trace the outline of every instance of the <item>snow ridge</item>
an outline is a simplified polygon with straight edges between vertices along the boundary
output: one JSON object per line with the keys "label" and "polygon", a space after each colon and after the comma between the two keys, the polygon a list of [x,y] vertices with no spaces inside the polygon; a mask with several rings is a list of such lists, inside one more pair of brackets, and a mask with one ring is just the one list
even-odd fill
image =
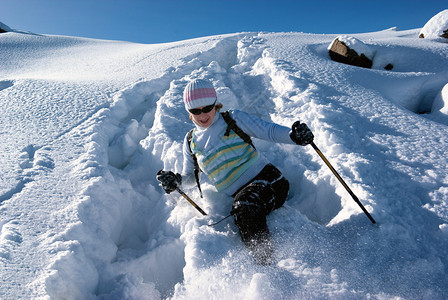
{"label": "snow ridge", "polygon": [[[5,76],[0,79],[0,94],[15,107],[24,106],[42,116],[37,125],[45,134],[24,141],[8,175],[16,180],[0,196],[0,210],[6,217],[0,220],[0,260],[4,267],[3,279],[5,298],[12,295],[22,298],[124,299],[349,299],[443,298],[447,294],[448,200],[447,119],[443,110],[448,62],[447,50],[434,42],[418,40],[415,32],[388,31],[356,35],[374,50],[374,68],[370,70],[331,62],[326,49],[335,36],[292,33],[245,33],[199,39],[152,47],[110,43],[109,55],[122,58],[124,62],[108,64],[108,74],[101,74],[102,63],[97,68],[81,64],[79,74],[75,63],[58,83],[51,68],[27,78],[17,69],[19,79]],[[192,127],[182,101],[183,88],[192,78],[207,78],[213,82],[225,109],[238,108],[287,126],[298,120],[306,122],[314,132],[316,143],[378,222],[374,227],[311,147],[272,144],[255,140],[256,147],[282,171],[292,184],[286,205],[268,215],[268,221],[275,244],[275,264],[267,267],[255,265],[240,240],[236,227],[230,219],[213,227],[207,225],[228,215],[233,200],[219,193],[203,178],[203,200],[194,187],[184,189],[209,215],[204,217],[176,194],[165,195],[155,179],[156,172],[162,168],[179,172],[182,165],[181,149],[184,135]],[[79,79],[91,68],[102,78],[90,87]],[[15,268],[19,256],[35,263],[34,269]],[[94,44],[93,58],[101,57],[103,45],[85,41],[83,45]],[[381,69],[385,62],[394,62],[393,73]],[[21,282],[15,285],[11,274],[20,274]],[[123,85],[126,75],[131,76],[133,84]],[[20,124],[10,117],[4,125]],[[48,98],[47,102],[37,102],[36,97]],[[118,55],[114,49],[121,49],[127,55]],[[63,53],[72,53],[71,47],[66,46]],[[23,117],[25,125],[35,124]],[[128,64],[131,72],[122,72]],[[43,130],[60,126],[60,130]]]}

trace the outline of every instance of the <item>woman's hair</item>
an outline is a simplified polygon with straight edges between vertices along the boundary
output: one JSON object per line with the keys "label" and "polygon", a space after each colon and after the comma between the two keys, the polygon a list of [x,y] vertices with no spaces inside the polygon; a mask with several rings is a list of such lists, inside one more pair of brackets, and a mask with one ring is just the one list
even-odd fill
{"label": "woman's hair", "polygon": [[[218,102],[218,103],[215,104],[215,108],[216,112],[218,112],[223,108],[223,104]],[[194,121],[192,119],[192,115],[193,114],[189,113],[189,117],[190,121]]]}

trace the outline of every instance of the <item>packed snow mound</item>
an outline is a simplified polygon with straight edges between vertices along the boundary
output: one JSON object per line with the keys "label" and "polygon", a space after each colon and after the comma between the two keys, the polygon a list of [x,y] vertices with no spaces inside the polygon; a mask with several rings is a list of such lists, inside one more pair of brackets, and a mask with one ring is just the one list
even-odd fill
{"label": "packed snow mound", "polygon": [[433,113],[438,111],[446,115],[448,115],[448,82],[437,95],[434,102],[432,111]]}
{"label": "packed snow mound", "polygon": [[448,42],[448,9],[442,11],[430,19],[424,26],[421,30],[418,36],[430,39],[436,39],[443,42]]}
{"label": "packed snow mound", "polygon": [[[7,59],[0,61],[0,161],[2,167],[0,182],[0,257],[2,285],[0,299],[62,298],[85,299],[410,299],[416,298],[443,299],[448,293],[448,157],[448,117],[445,110],[448,60],[445,44],[428,42],[415,43],[416,31],[387,31],[353,35],[356,39],[369,41],[369,47],[375,51],[375,64],[394,63],[394,72],[359,68],[330,61],[327,46],[338,35],[319,35],[299,33],[247,33],[223,35],[157,45],[147,45],[66,37],[26,35],[14,33],[0,35],[0,51]],[[315,135],[315,142],[378,223],[374,226],[311,147],[275,144],[254,140],[256,148],[279,168],[292,185],[286,205],[268,215],[268,223],[275,245],[275,264],[267,267],[256,265],[242,243],[231,218],[214,226],[207,226],[228,215],[233,199],[218,192],[202,177],[203,199],[196,188],[185,187],[185,191],[208,215],[202,216],[178,194],[165,195],[154,176],[162,168],[179,172],[183,161],[181,150],[184,136],[193,127],[182,101],[182,93],[186,83],[195,78],[206,78],[212,82],[225,109],[237,108],[286,126],[297,120],[307,123]]]}

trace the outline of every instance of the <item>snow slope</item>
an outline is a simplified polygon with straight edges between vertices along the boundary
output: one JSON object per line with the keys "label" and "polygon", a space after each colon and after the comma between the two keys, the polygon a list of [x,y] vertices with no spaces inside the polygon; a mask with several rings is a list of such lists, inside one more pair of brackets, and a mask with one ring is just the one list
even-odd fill
{"label": "snow slope", "polygon": [[[17,33],[0,33],[0,129],[0,214],[1,299],[36,298],[69,299],[372,299],[444,299],[448,293],[448,160],[445,153],[448,145],[448,117],[446,113],[448,73],[448,54],[445,44],[418,38],[418,30],[403,31],[391,30],[353,35],[371,48],[375,54],[373,69],[364,69],[332,62],[327,53],[327,47],[337,35],[319,35],[300,33],[240,33],[155,45]],[[255,141],[257,148],[285,173],[291,184],[291,192],[285,206],[270,214],[268,220],[275,243],[276,264],[268,267],[255,265],[242,244],[231,219],[212,227],[206,225],[228,215],[233,199],[217,193],[203,178],[204,200],[194,188],[184,190],[209,214],[204,218],[178,194],[165,195],[155,180],[155,173],[162,168],[181,171],[181,144],[185,133],[192,127],[182,102],[182,91],[188,80],[198,77],[212,79],[225,109],[238,108],[287,126],[299,119],[306,122],[316,135],[315,142],[379,224],[373,226],[312,148]],[[382,70],[389,62],[395,66],[392,71]]]}

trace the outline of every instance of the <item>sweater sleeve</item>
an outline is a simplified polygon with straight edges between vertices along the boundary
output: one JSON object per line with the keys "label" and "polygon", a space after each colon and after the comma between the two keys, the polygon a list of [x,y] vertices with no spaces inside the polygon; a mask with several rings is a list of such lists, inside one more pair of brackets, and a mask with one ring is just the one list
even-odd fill
{"label": "sweater sleeve", "polygon": [[183,155],[183,166],[181,174],[182,176],[182,184],[187,187],[191,186],[191,185],[195,184],[194,167],[194,162],[189,149],[187,135],[185,135],[182,151]]}
{"label": "sweater sleeve", "polygon": [[255,116],[245,112],[237,110],[230,111],[232,117],[236,122],[239,127],[247,134],[252,137],[258,138],[276,143],[294,144],[290,137],[291,129],[287,127],[271,122],[263,120]]}

